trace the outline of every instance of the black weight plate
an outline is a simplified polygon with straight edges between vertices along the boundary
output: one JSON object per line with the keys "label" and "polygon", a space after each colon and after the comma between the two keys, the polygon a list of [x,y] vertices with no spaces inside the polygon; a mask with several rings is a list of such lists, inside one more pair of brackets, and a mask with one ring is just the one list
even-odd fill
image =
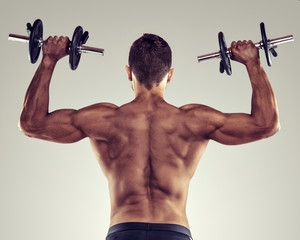
{"label": "black weight plate", "polygon": [[77,26],[79,27],[76,27],[75,31],[74,31],[71,43],[70,51],[69,56],[69,64],[71,69],[74,70],[77,68],[80,60],[81,54],[79,50],[80,44],[81,46],[81,41],[83,33],[83,30],[81,26]]}
{"label": "black weight plate", "polygon": [[263,47],[265,52],[266,58],[268,65],[268,66],[272,66],[272,63],[269,49],[268,40],[266,35],[265,26],[263,22],[261,22],[260,25],[261,34]]}
{"label": "black weight plate", "polygon": [[225,41],[224,34],[221,32],[219,32],[218,36],[220,51],[221,60],[222,58],[221,64],[223,64],[223,70],[224,68],[228,76],[232,74],[231,65],[229,57],[227,53],[227,46]]}
{"label": "black weight plate", "polygon": [[41,20],[40,19],[36,19],[34,23],[31,30],[29,38],[29,55],[31,63],[35,63],[37,60],[39,56],[41,48],[41,45],[39,44],[39,40],[43,38],[43,24]]}

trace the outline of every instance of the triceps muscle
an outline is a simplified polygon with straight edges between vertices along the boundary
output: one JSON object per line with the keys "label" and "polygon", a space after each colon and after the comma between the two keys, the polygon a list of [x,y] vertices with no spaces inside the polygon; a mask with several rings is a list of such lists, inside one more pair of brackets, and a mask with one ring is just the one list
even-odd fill
{"label": "triceps muscle", "polygon": [[61,109],[63,110],[58,110],[48,114],[42,121],[39,121],[39,124],[31,125],[27,135],[37,138],[45,140],[50,141],[61,143],[71,143],[76,142],[82,139],[87,136],[81,131],[80,126],[76,126],[74,119],[75,119],[77,111],[69,109]]}

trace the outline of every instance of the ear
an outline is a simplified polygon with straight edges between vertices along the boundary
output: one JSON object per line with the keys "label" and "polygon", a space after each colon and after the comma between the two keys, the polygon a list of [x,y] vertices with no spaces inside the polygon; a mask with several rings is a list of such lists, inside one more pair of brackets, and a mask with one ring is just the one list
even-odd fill
{"label": "ear", "polygon": [[126,72],[128,76],[128,80],[131,81],[132,81],[132,72],[131,68],[127,65],[125,67]]}
{"label": "ear", "polygon": [[168,77],[167,82],[168,84],[170,82],[174,72],[174,68],[171,68],[168,73]]}

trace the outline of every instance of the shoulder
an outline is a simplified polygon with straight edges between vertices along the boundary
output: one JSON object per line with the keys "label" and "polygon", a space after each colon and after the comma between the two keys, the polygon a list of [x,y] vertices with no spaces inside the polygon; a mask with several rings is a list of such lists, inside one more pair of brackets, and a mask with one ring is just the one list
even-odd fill
{"label": "shoulder", "polygon": [[113,117],[114,116],[116,111],[119,107],[113,104],[109,103],[98,103],[80,109],[76,111],[75,117],[75,121],[80,122],[84,121],[83,122],[87,123],[87,122],[103,118]]}
{"label": "shoulder", "polygon": [[181,106],[179,109],[183,111],[188,114],[194,114],[199,115],[199,114],[203,115],[210,114],[216,114],[221,113],[221,112],[211,107],[205,105],[199,104],[186,104],[188,105]]}
{"label": "shoulder", "polygon": [[84,132],[87,137],[98,139],[107,139],[109,135],[111,130],[114,125],[117,114],[117,110],[119,107],[113,104],[109,103],[97,103],[77,110],[74,116],[73,121],[74,126],[75,126],[83,132]]}
{"label": "shoulder", "polygon": [[189,130],[190,129],[195,135],[202,136],[203,136],[207,134],[215,129],[219,127],[223,124],[225,118],[225,114],[211,107],[205,105],[199,104],[189,104],[183,106],[178,109],[180,109],[184,112],[185,124]]}
{"label": "shoulder", "polygon": [[114,104],[110,103],[96,103],[98,104],[94,104],[83,108],[78,110],[79,111],[85,111],[97,109],[108,109],[106,110],[112,109],[110,110],[117,109],[118,107],[118,106]]}
{"label": "shoulder", "polygon": [[86,113],[86,114],[94,112],[104,111],[105,112],[112,112],[119,108],[119,107],[111,103],[99,103],[95,104],[82,108],[76,111],[80,114],[82,114]]}

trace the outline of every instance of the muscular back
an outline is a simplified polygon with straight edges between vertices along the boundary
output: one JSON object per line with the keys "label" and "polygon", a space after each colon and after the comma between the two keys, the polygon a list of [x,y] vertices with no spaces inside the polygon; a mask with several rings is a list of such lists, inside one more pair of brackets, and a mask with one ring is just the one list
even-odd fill
{"label": "muscular back", "polygon": [[172,68],[159,85],[148,91],[134,78],[131,69],[127,66],[126,70],[137,98],[132,102],[121,107],[110,104],[97,104],[79,110],[69,109],[62,109],[49,113],[49,85],[56,64],[59,59],[67,55],[66,48],[69,43],[69,38],[49,37],[43,46],[43,58],[27,90],[20,119],[21,130],[28,136],[50,141],[65,143],[73,143],[86,137],[90,138],[98,160],[109,183],[111,199],[111,224],[139,221],[157,223],[173,223],[188,226],[185,209],[189,183],[209,139],[225,144],[241,144],[256,141],[274,135],[279,129],[279,120],[276,99],[269,81],[260,63],[258,56],[258,50],[251,41],[247,42],[232,42],[231,47],[234,59],[246,65],[252,88],[251,113],[231,113],[226,114],[202,105],[190,105],[180,108],[176,108],[166,103],[162,98],[165,88],[173,73]]}
{"label": "muscular back", "polygon": [[207,144],[207,140],[203,137],[195,137],[189,126],[189,117],[185,109],[179,109],[168,104],[161,98],[157,98],[152,101],[136,100],[119,108],[107,105],[106,115],[101,117],[102,121],[96,121],[100,119],[89,115],[95,115],[97,108],[87,111],[86,116],[89,123],[83,130],[89,136],[101,167],[109,182],[112,209],[111,214],[111,224],[130,221],[161,222],[175,223],[188,226],[185,210],[189,183],[198,162]]}

